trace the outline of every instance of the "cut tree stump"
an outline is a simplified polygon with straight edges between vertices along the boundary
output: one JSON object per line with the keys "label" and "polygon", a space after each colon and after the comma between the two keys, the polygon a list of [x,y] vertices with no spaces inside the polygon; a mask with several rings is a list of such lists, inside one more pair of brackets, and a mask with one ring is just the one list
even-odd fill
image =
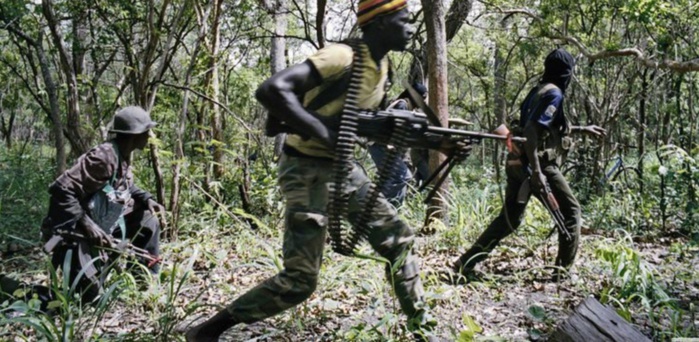
{"label": "cut tree stump", "polygon": [[612,309],[603,305],[593,297],[589,297],[579,304],[575,309],[569,318],[560,325],[554,333],[550,336],[549,341],[560,342],[620,342],[624,341],[641,342],[651,341],[650,339],[637,330],[629,323],[621,317]]}

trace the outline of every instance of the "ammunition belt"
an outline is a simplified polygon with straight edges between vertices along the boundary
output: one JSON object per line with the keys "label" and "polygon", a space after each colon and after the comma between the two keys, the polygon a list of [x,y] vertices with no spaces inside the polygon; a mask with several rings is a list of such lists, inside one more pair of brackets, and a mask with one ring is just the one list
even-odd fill
{"label": "ammunition belt", "polygon": [[353,255],[356,244],[354,238],[350,239],[349,235],[357,235],[342,227],[348,213],[349,203],[349,197],[346,191],[350,174],[353,167],[352,161],[356,139],[359,112],[358,99],[364,70],[367,66],[363,59],[366,48],[356,40],[346,42],[353,48],[353,61],[349,85],[340,120],[338,131],[338,136],[334,152],[333,171],[332,182],[329,189],[328,218],[328,229],[333,250],[340,254],[347,255]]}
{"label": "ammunition belt", "polygon": [[366,46],[362,45],[359,40],[351,40],[346,43],[351,46],[354,52],[353,61],[348,91],[343,107],[334,153],[332,182],[329,190],[328,217],[328,229],[334,251],[343,255],[355,255],[357,246],[366,239],[371,231],[369,224],[381,192],[387,187],[390,176],[398,171],[398,160],[405,154],[409,132],[409,128],[406,120],[401,118],[395,120],[389,142],[395,149],[390,150],[385,159],[384,163],[378,168],[378,181],[372,184],[364,200],[360,205],[363,209],[353,225],[353,229],[343,227],[343,223],[347,218],[349,206],[349,195],[346,191],[353,165],[353,157],[359,123],[359,115],[361,111],[358,104],[363,73],[367,66],[362,56],[368,55]]}

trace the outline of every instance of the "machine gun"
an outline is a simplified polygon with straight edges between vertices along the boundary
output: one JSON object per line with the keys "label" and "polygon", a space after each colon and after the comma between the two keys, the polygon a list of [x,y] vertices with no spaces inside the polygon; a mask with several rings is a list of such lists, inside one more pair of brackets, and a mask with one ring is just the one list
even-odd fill
{"label": "machine gun", "polygon": [[[484,139],[494,139],[504,141],[509,145],[513,142],[525,142],[525,138],[511,136],[503,125],[496,130],[505,134],[497,134],[447,128],[432,123],[437,116],[426,114],[432,111],[422,113],[403,110],[389,109],[377,111],[360,111],[357,115],[356,135],[381,144],[390,144],[400,148],[418,148],[438,150],[446,153],[447,158],[423,184],[419,190],[422,190],[434,182],[435,186],[426,198],[426,203],[432,197],[447,177],[455,165],[463,161],[469,154],[471,145],[479,143]],[[280,133],[289,133],[298,134],[297,130],[270,115],[267,122],[267,136],[273,136]],[[332,120],[321,118],[323,122],[333,127],[337,126],[337,117]],[[396,139],[397,135],[402,135],[403,139]]]}
{"label": "machine gun", "polygon": [[392,138],[398,125],[404,125],[403,130],[407,131],[401,147],[419,148],[439,150],[445,153],[447,157],[421,186],[420,190],[424,190],[428,186],[434,182],[434,187],[426,198],[425,203],[430,200],[455,166],[467,158],[471,149],[471,145],[480,143],[484,139],[494,139],[504,141],[509,147],[513,141],[524,142],[525,138],[511,136],[503,125],[496,130],[506,134],[496,134],[449,128],[431,125],[428,115],[414,112],[399,110],[388,110],[374,112],[370,114],[363,113],[359,114],[358,135],[377,142],[387,144],[393,144]]}

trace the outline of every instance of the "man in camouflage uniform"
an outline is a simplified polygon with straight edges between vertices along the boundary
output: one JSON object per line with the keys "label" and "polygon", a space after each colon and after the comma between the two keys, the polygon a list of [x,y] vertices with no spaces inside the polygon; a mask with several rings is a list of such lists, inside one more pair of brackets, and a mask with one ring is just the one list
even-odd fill
{"label": "man in camouflage uniform", "polygon": [[[154,258],[159,254],[159,223],[153,213],[164,208],[153,199],[151,194],[135,186],[131,165],[131,151],[144,149],[148,141],[150,129],[155,126],[148,113],[140,107],[125,107],[115,115],[110,133],[116,134],[114,139],[97,146],[81,156],[75,164],[56,179],[49,187],[50,199],[48,214],[42,225],[43,240],[47,241],[45,249],[51,253],[53,266],[60,269],[70,253],[70,283],[79,276],[78,289],[84,301],[91,301],[97,297],[109,269],[109,254],[102,249],[113,247],[114,237],[131,241],[134,246],[145,249]],[[109,191],[108,200],[114,203],[117,211],[112,213],[116,220],[110,227],[101,227],[98,219],[92,214],[91,207],[96,194]],[[158,265],[149,265],[151,272],[157,273]],[[147,260],[141,260],[145,265]]]}
{"label": "man in camouflage uniform", "polygon": [[[570,126],[563,110],[563,103],[565,91],[572,78],[575,60],[569,53],[562,49],[557,49],[550,53],[545,60],[545,71],[541,82],[529,92],[521,107],[521,114],[518,126],[513,130],[527,138],[526,143],[508,154],[506,167],[507,181],[505,202],[499,215],[481,235],[470,249],[457,260],[453,267],[454,271],[468,277],[473,276],[472,271],[476,264],[484,259],[498,245],[500,241],[515,231],[520,224],[527,204],[532,194],[540,200],[544,197],[544,184],[548,183],[560,207],[567,235],[559,231],[559,245],[556,265],[565,268],[571,266],[577,252],[581,222],[581,208],[559,168],[563,150],[569,148],[570,144],[567,135],[573,132],[582,132],[597,136],[606,134],[605,130],[595,125],[585,126]],[[524,183],[531,183],[531,191],[521,191],[524,184],[526,190],[528,185]]]}
{"label": "man in camouflage uniform", "polygon": [[[279,184],[286,200],[285,229],[283,245],[284,269],[241,296],[210,319],[188,331],[186,335],[187,341],[216,341],[224,331],[239,323],[251,323],[273,316],[306,300],[316,289],[327,232],[328,189],[331,182],[336,126],[323,124],[326,118],[336,118],[341,114],[346,92],[315,111],[315,116],[306,109],[311,101],[326,87],[344,74],[352,66],[353,48],[344,44],[335,44],[322,49],[302,63],[277,73],[261,85],[256,95],[272,114],[311,138],[305,140],[296,134],[287,136],[279,167]],[[363,58],[367,65],[363,72],[358,101],[360,108],[372,110],[378,108],[384,96],[384,88],[388,72],[387,52],[404,50],[413,31],[408,25],[408,13],[405,0],[363,0],[359,2],[358,21],[363,31],[362,43],[368,48]],[[369,224],[371,229],[368,239],[373,248],[382,256],[389,260],[393,286],[403,311],[409,318],[409,326],[423,339],[423,328],[430,323],[421,302],[423,292],[417,260],[410,253],[414,237],[411,228],[398,218],[395,209],[381,195]],[[361,166],[354,162],[348,181],[347,191],[350,198],[348,215],[350,222],[355,222],[362,209],[358,206],[366,196],[371,183]],[[302,102],[296,95],[302,94]]]}

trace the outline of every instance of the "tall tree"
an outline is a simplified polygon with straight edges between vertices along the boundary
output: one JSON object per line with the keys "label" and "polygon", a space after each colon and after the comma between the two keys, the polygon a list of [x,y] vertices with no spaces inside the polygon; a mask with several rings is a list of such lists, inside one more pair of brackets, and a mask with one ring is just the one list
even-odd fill
{"label": "tall tree", "polygon": [[[446,7],[445,0],[422,0],[425,17],[426,29],[428,77],[429,91],[429,103],[435,112],[444,128],[448,126],[448,98],[447,57],[447,41],[445,21]],[[426,232],[430,232],[434,220],[446,220],[448,216],[446,197],[448,193],[449,181],[447,180],[440,186],[428,207],[425,224]],[[434,171],[446,159],[445,155],[436,151],[431,151],[429,158],[430,171]]]}
{"label": "tall tree", "polygon": [[173,170],[172,187],[170,196],[169,207],[172,214],[172,224],[170,236],[174,239],[177,235],[176,233],[179,226],[180,210],[180,200],[182,169],[183,164],[186,165],[187,161],[184,149],[185,133],[189,109],[192,75],[197,65],[204,42],[209,32],[208,20],[212,9],[212,2],[203,10],[197,2],[194,6],[197,17],[197,21],[199,24],[197,38],[194,43],[194,47],[184,76],[183,85],[178,87],[183,89],[183,102],[177,127],[175,133],[175,140],[174,149],[175,159],[173,163]]}
{"label": "tall tree", "polygon": [[214,5],[213,12],[211,16],[212,21],[210,30],[211,34],[209,44],[209,62],[207,75],[211,99],[214,100],[209,102],[210,120],[212,131],[213,148],[214,176],[215,179],[220,179],[224,173],[223,150],[222,146],[224,141],[223,130],[223,121],[218,103],[220,94],[219,71],[219,67],[218,62],[220,58],[220,45],[221,41],[220,32],[220,22],[223,0],[215,0]]}
{"label": "tall tree", "polygon": [[64,126],[60,115],[61,111],[58,92],[58,87],[53,74],[52,64],[44,47],[45,42],[43,29],[22,28],[25,17],[31,17],[27,20],[30,24],[36,20],[22,3],[5,3],[0,6],[0,20],[3,24],[3,28],[12,34],[14,38],[12,42],[18,50],[26,67],[34,75],[34,80],[39,79],[43,81],[43,88],[35,82],[16,66],[13,62],[2,59],[3,63],[8,66],[14,75],[18,77],[47,115],[49,120],[52,124],[52,133],[54,140],[54,146],[56,150],[56,175],[62,174],[66,167],[66,155],[64,135]]}
{"label": "tall tree", "polygon": [[[274,74],[286,68],[286,41],[285,37],[287,28],[287,17],[286,10],[287,0],[262,0],[262,5],[273,18],[274,22],[274,34],[271,39],[270,60],[271,73]],[[274,155],[279,156],[282,151],[283,143],[285,139],[285,134],[280,134],[275,137],[274,148]],[[319,7],[317,25],[319,20],[321,23],[320,28],[322,24],[321,5],[324,13],[325,2],[322,0],[318,0]],[[322,29],[319,28],[318,35],[319,42],[322,38]]]}
{"label": "tall tree", "polygon": [[[77,74],[82,64],[75,64],[73,58],[74,54],[69,51],[64,40],[61,30],[62,24],[59,17],[57,17],[54,8],[54,4],[52,0],[42,0],[41,4],[43,16],[46,20],[54,46],[58,52],[60,69],[63,75],[63,80],[66,91],[66,122],[65,133],[72,147],[72,152],[76,155],[80,155],[88,151],[92,143],[91,135],[86,133],[83,127],[82,116],[80,110],[80,101],[78,79],[81,75]],[[76,51],[76,54],[80,55],[80,51]]]}

